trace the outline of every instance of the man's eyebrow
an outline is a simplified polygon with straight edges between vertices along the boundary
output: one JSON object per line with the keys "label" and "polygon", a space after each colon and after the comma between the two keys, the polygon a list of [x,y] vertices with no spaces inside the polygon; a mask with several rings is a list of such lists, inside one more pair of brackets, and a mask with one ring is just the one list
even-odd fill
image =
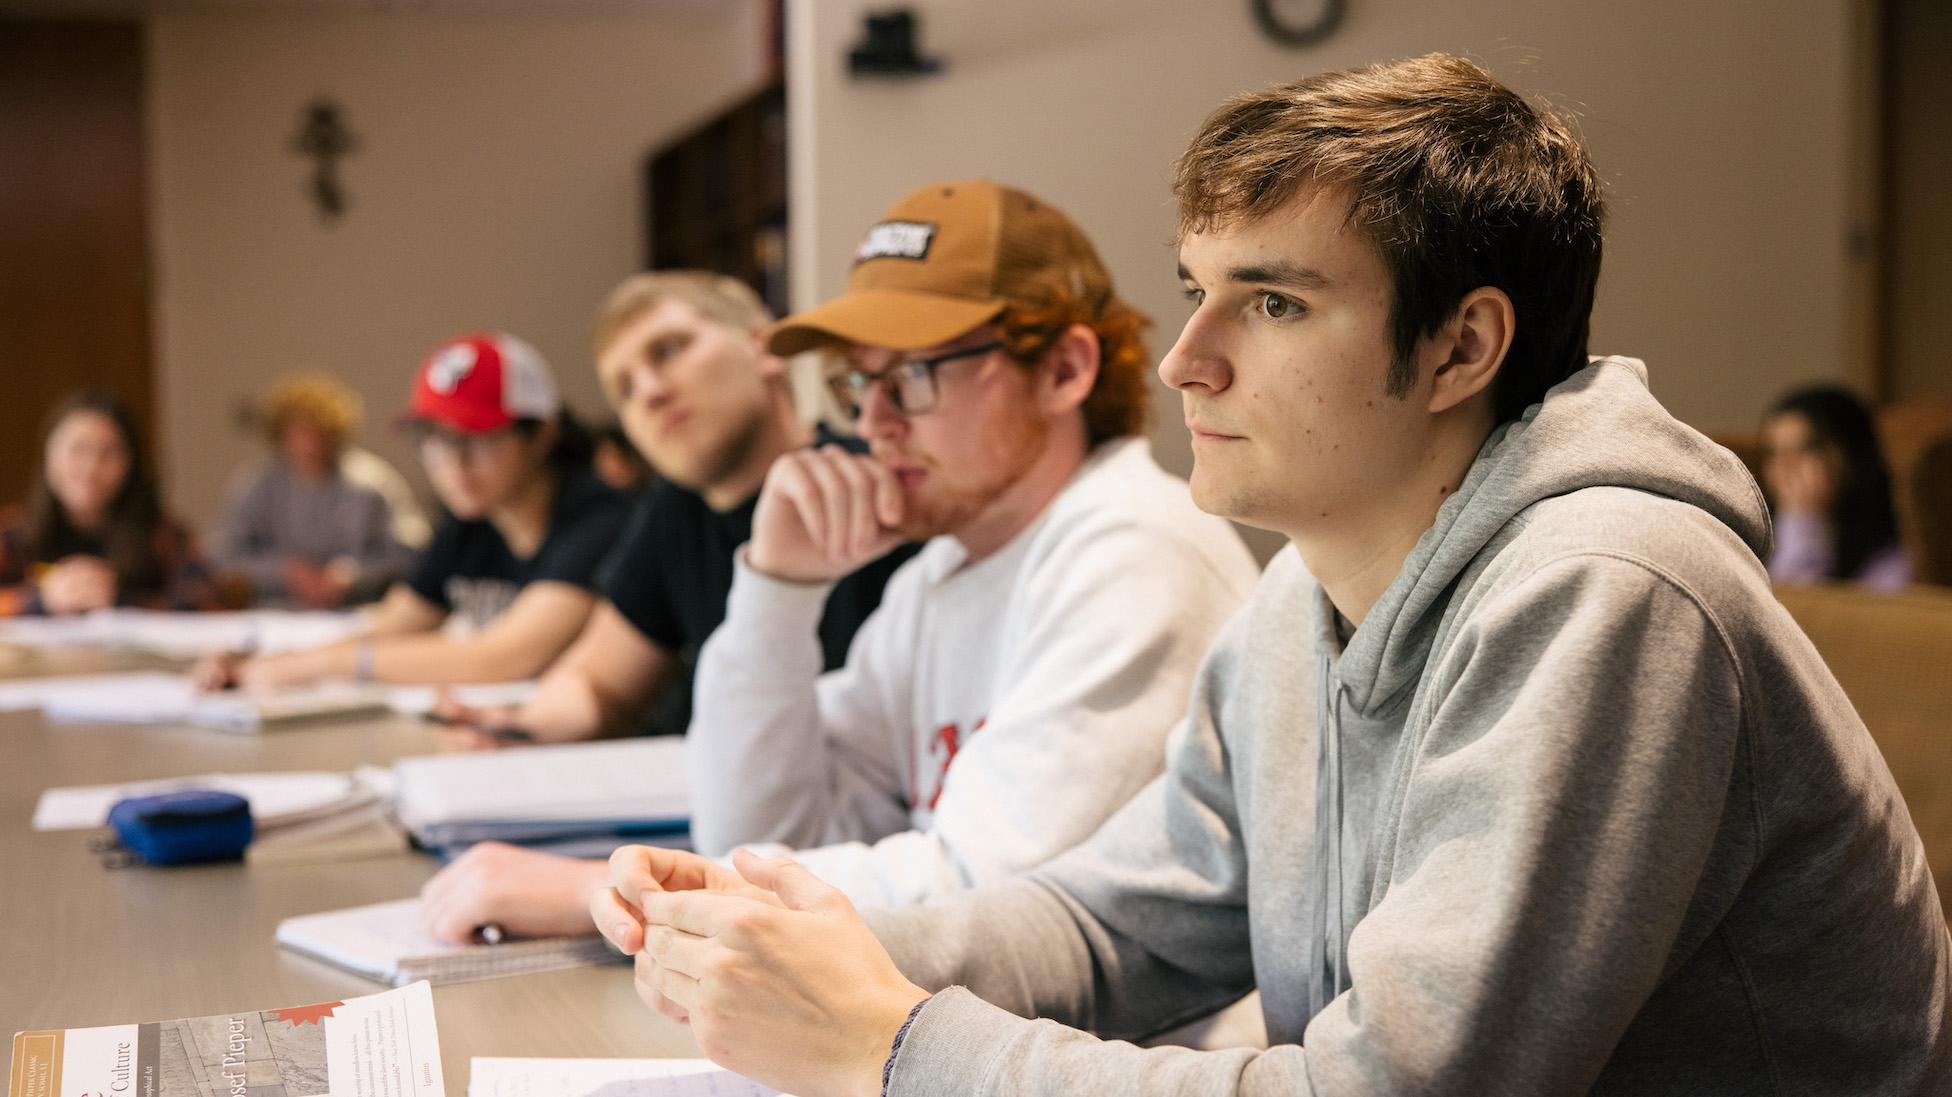
{"label": "man's eyebrow", "polygon": [[1305,290],[1324,290],[1333,286],[1333,281],[1317,269],[1293,262],[1276,260],[1265,263],[1233,267],[1228,272],[1228,280],[1235,283],[1272,285],[1285,288]]}

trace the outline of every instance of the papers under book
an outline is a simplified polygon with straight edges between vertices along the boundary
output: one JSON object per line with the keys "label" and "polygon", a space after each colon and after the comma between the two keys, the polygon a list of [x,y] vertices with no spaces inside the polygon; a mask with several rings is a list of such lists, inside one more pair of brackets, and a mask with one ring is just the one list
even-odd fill
{"label": "papers under book", "polygon": [[420,984],[341,1002],[159,1022],[17,1033],[14,1038],[9,1097],[72,1097],[77,1094],[115,1094],[119,1097],[318,1097],[378,1092],[399,1097],[444,1097],[444,1079],[429,985]]}
{"label": "papers under book", "polygon": [[519,974],[614,961],[622,957],[599,936],[517,939],[495,944],[457,945],[435,939],[422,925],[419,899],[408,899],[285,919],[279,926],[274,937],[284,947],[366,977],[398,986],[421,980],[439,984]]}
{"label": "papers under book", "polygon": [[105,826],[111,806],[125,798],[188,789],[213,789],[241,794],[250,804],[257,835],[244,854],[250,863],[356,859],[402,852],[406,847],[404,834],[389,821],[391,783],[389,770],[363,770],[358,774],[315,772],[224,774],[112,785],[55,788],[44,791],[33,815],[34,830],[86,829]]}
{"label": "papers under book", "polygon": [[670,834],[688,828],[690,805],[682,737],[566,744],[403,759],[395,763],[399,820],[426,846],[450,846],[487,840],[528,841],[602,835],[628,836]]}

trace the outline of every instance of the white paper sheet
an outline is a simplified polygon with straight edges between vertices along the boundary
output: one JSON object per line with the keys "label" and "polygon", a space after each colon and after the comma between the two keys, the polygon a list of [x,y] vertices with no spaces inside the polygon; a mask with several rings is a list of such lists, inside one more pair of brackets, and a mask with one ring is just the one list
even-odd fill
{"label": "white paper sheet", "polygon": [[188,683],[182,676],[161,671],[137,671],[121,673],[23,678],[0,681],[0,711],[21,711],[42,708],[52,699],[70,698],[85,699],[91,695],[145,697],[153,707],[158,700],[171,701],[180,693],[183,697],[183,711],[187,712],[189,695]]}
{"label": "white paper sheet", "polygon": [[424,981],[390,992],[346,1000],[324,1019],[330,1097],[444,1097],[444,1084],[430,986]]}
{"label": "white paper sheet", "polygon": [[471,1061],[468,1097],[778,1097],[780,1092],[722,1068],[705,1059],[581,1059],[475,1057]]}
{"label": "white paper sheet", "polygon": [[65,722],[93,722],[150,724],[187,722],[197,704],[198,692],[186,677],[158,672],[130,674],[121,680],[102,683],[90,689],[52,684],[41,699],[40,709],[49,720]]}

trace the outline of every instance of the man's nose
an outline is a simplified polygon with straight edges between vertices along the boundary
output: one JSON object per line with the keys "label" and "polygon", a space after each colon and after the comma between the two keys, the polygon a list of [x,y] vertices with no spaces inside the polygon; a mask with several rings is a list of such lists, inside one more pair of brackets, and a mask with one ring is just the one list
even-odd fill
{"label": "man's nose", "polygon": [[1230,381],[1230,366],[1219,345],[1213,322],[1206,318],[1203,309],[1197,309],[1188,319],[1173,347],[1161,358],[1158,373],[1162,381],[1170,387],[1183,390],[1194,386],[1201,386],[1216,392],[1224,389]]}
{"label": "man's nose", "polygon": [[862,401],[857,427],[863,438],[894,438],[906,430],[908,423],[907,415],[898,407],[895,400],[882,383],[871,386]]}

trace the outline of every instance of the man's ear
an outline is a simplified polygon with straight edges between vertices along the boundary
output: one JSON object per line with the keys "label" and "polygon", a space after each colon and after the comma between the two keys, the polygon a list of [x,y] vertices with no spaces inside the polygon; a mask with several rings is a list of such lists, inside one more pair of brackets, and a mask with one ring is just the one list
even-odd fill
{"label": "man's ear", "polygon": [[1498,288],[1486,286],[1465,293],[1454,316],[1434,340],[1442,356],[1433,375],[1429,412],[1436,414],[1452,409],[1489,388],[1510,347],[1515,331],[1515,310],[1508,296]]}
{"label": "man's ear", "polygon": [[767,327],[753,328],[750,334],[750,349],[757,361],[761,378],[769,379],[784,378],[788,370],[787,360],[772,354],[766,348]]}
{"label": "man's ear", "polygon": [[1101,345],[1095,331],[1085,324],[1073,324],[1060,334],[1047,352],[1039,370],[1040,400],[1047,415],[1055,416],[1067,413],[1081,406],[1095,386],[1100,366]]}

